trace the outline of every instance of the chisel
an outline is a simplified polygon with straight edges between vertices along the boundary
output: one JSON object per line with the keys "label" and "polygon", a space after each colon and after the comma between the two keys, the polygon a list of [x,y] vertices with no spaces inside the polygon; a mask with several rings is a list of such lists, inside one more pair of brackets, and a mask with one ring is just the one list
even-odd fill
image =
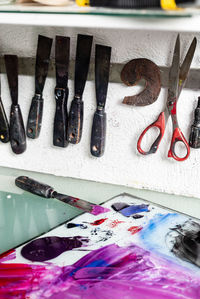
{"label": "chisel", "polygon": [[20,107],[18,103],[18,57],[15,55],[6,55],[4,56],[5,60],[5,63],[8,81],[10,92],[12,102],[10,116],[10,137],[11,147],[13,151],[15,154],[19,154],[23,153],[26,149],[26,138],[24,124],[22,116]]}
{"label": "chisel", "polygon": [[39,137],[40,132],[42,123],[43,105],[43,91],[48,71],[50,56],[51,48],[53,40],[53,39],[40,35],[38,37],[38,42],[36,58],[35,73],[35,94],[32,100],[29,112],[27,126],[27,132],[26,132],[28,137],[34,139],[38,137]]}
{"label": "chisel", "polygon": [[3,103],[1,97],[1,81],[0,84],[0,141],[4,143],[7,143],[9,140],[9,126],[6,114],[4,108]]}
{"label": "chisel", "polygon": [[93,37],[88,35],[83,35],[79,34],[77,40],[76,58],[75,67],[75,78],[74,82],[75,86],[75,93],[74,98],[72,102],[69,114],[68,135],[68,141],[73,144],[76,144],[80,142],[82,134],[83,120],[83,105],[82,96],[84,91],[85,85],[87,78],[89,67],[91,52]]}
{"label": "chisel", "polygon": [[70,196],[58,193],[50,186],[47,185],[36,181],[32,179],[25,176],[19,176],[15,181],[16,186],[17,186],[22,189],[36,195],[46,198],[54,198],[59,200],[72,206],[80,209],[86,212],[90,213],[94,215],[99,215],[99,214],[108,212],[110,209],[105,208],[101,206],[93,204],[84,200]]}
{"label": "chisel", "polygon": [[90,150],[92,155],[96,157],[101,157],[104,153],[105,148],[106,126],[106,119],[105,106],[107,94],[108,85],[109,77],[110,64],[111,52],[111,47],[99,45],[96,45],[95,54],[95,81],[96,93],[97,107],[96,111],[94,115],[92,128],[91,141]]}
{"label": "chisel", "polygon": [[56,110],[54,119],[54,123],[53,142],[54,146],[62,147],[66,147],[68,143],[67,140],[67,131],[68,121],[67,110],[68,88],[68,74],[69,62],[70,38],[62,36],[56,36],[55,56],[56,74],[55,101],[56,99]]}

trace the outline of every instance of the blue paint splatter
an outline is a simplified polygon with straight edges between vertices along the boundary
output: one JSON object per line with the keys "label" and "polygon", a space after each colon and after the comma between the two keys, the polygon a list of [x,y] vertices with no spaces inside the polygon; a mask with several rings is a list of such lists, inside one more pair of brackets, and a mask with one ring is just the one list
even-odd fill
{"label": "blue paint splatter", "polygon": [[[180,214],[176,213],[172,213],[162,214],[160,213],[155,215],[153,219],[150,219],[147,225],[143,227],[143,229],[138,233],[139,241],[139,245],[147,250],[155,253],[169,260],[173,260],[177,261],[177,259],[171,251],[172,249],[173,243],[170,241],[174,241],[167,237],[170,231],[171,233],[171,229],[177,225],[182,225],[188,218],[187,216]],[[188,267],[187,263],[181,262],[183,265]],[[179,262],[180,264],[180,259]]]}
{"label": "blue paint splatter", "polygon": [[138,213],[145,212],[149,212],[149,205],[143,204],[139,205],[132,205],[121,210],[119,212],[123,215],[127,217],[131,216]]}
{"label": "blue paint splatter", "polygon": [[110,265],[104,260],[102,259],[98,259],[100,260],[96,260],[92,262],[85,266],[86,267],[106,267]]}
{"label": "blue paint splatter", "polygon": [[79,270],[84,268],[88,268],[92,267],[90,268],[103,267],[108,267],[109,265],[105,260],[101,259],[93,261],[92,262],[88,264],[83,267],[78,267],[69,274],[70,278],[71,277]]}

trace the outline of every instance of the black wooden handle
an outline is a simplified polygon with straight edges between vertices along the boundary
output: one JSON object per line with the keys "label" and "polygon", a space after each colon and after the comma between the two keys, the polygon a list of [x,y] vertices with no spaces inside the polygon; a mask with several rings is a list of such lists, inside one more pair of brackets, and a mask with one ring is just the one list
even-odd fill
{"label": "black wooden handle", "polygon": [[24,125],[20,107],[21,106],[17,105],[12,104],[11,106],[10,121],[10,137],[11,147],[12,149],[15,154],[19,154],[23,153],[26,149],[26,137]]}
{"label": "black wooden handle", "polygon": [[43,107],[43,99],[41,95],[35,95],[32,100],[32,101],[29,113],[27,125],[27,132],[26,132],[28,137],[33,139],[38,138],[40,133],[42,121]]}
{"label": "black wooden handle", "polygon": [[96,157],[100,157],[104,154],[105,146],[106,128],[106,113],[103,111],[105,110],[96,110],[95,114],[94,115],[92,129],[91,141],[91,145],[90,150],[91,150],[91,154]]}
{"label": "black wooden handle", "polygon": [[68,133],[68,138],[67,138],[70,143],[75,144],[79,143],[81,139],[82,134],[83,120],[83,101],[79,98],[77,98],[75,97],[72,102],[69,114]]}
{"label": "black wooden handle", "polygon": [[42,183],[36,181],[28,177],[24,176],[19,176],[21,177],[16,178],[15,182],[16,186],[24,190],[36,195],[47,198],[51,198],[52,196],[53,191],[54,191],[52,187]]}
{"label": "black wooden handle", "polygon": [[198,99],[198,103],[194,113],[194,122],[191,128],[190,136],[189,139],[189,143],[190,147],[195,148],[200,148],[200,96]]}
{"label": "black wooden handle", "polygon": [[8,122],[4,108],[1,98],[0,99],[0,139],[3,143],[7,143],[9,140],[9,126]]}
{"label": "black wooden handle", "polygon": [[67,110],[67,102],[66,100],[68,96],[68,89],[55,88],[56,112],[55,110],[54,124],[53,141],[54,146],[62,147],[66,147],[68,145],[67,138],[67,127],[68,123]]}

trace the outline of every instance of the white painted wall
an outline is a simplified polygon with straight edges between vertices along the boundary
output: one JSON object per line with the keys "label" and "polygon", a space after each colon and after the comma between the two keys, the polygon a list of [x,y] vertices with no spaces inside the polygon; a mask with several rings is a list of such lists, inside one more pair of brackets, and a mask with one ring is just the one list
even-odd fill
{"label": "white painted wall", "polygon": [[[162,191],[177,194],[200,197],[200,150],[191,150],[190,158],[186,161],[181,163],[167,158],[171,137],[171,125],[169,121],[164,139],[157,154],[145,157],[138,154],[136,148],[137,139],[144,128],[158,117],[165,105],[167,95],[166,90],[162,90],[159,99],[151,106],[140,108],[129,107],[121,103],[124,96],[137,92],[138,88],[129,88],[120,84],[110,83],[106,107],[107,117],[107,141],[105,155],[101,158],[95,158],[90,155],[90,138],[93,115],[96,101],[95,97],[94,82],[87,82],[84,95],[85,112],[83,134],[81,143],[77,145],[70,145],[64,149],[53,147],[52,142],[53,119],[55,107],[54,92],[55,80],[48,77],[44,91],[45,102],[42,129],[38,140],[28,140],[27,152],[18,156],[12,153],[9,143],[0,145],[0,165],[17,168],[54,174],[61,176],[65,176],[97,181]],[[112,46],[112,62],[125,63],[131,59],[142,57],[149,58],[159,65],[170,67],[173,49],[177,33],[156,31],[144,31],[99,29],[38,27],[0,25],[0,51],[1,55],[10,53],[33,58],[36,52],[37,34],[43,34],[53,38],[56,34],[71,36],[71,59],[75,59],[75,45],[77,33],[90,34],[94,35],[94,42]],[[187,139],[188,138],[199,91],[183,90],[178,106],[178,115],[180,126]],[[34,77],[19,76],[19,102],[21,106],[26,125],[29,108],[34,91]],[[6,76],[2,75],[2,98],[7,112],[9,115],[10,101]],[[181,33],[182,56],[186,53],[188,46],[195,34],[189,33]],[[198,46],[192,67],[199,67],[200,63],[199,46]],[[69,98],[69,106],[73,97],[73,82],[69,82],[70,93]],[[54,56],[54,49],[51,55]]]}

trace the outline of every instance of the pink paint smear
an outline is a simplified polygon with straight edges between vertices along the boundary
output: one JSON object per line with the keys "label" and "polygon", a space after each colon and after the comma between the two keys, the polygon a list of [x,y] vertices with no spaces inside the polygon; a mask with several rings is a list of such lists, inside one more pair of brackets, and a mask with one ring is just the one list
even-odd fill
{"label": "pink paint smear", "polygon": [[5,262],[12,260],[16,258],[16,253],[14,249],[12,250],[10,250],[5,252],[1,254],[0,255],[0,263]]}
{"label": "pink paint smear", "polygon": [[12,264],[0,264],[0,299],[6,298],[25,299],[25,298],[36,299],[42,298],[57,299],[68,299],[81,298],[94,299],[98,298],[105,299],[111,298],[128,299],[200,299],[200,277],[196,276],[191,270],[187,270],[183,267],[159,257],[135,245],[127,247],[122,247],[112,244],[93,251],[82,258],[72,266],[61,267],[51,264],[39,266],[40,265]]}
{"label": "pink paint smear", "polygon": [[103,214],[101,213],[106,213],[110,211],[110,209],[102,207],[102,206],[97,205],[93,205],[92,209],[91,214],[96,215]]}

